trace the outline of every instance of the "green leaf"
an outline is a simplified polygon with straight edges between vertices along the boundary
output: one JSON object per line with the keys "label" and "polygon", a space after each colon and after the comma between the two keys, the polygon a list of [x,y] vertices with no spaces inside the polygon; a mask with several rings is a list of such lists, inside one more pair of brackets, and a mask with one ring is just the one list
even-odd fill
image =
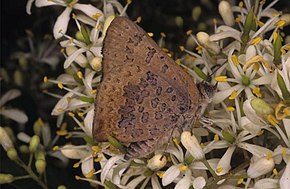
{"label": "green leaf", "polygon": [[247,43],[249,40],[249,34],[251,30],[255,31],[256,29],[255,14],[254,16],[253,8],[252,8],[247,15],[246,18],[244,25],[244,28],[243,33],[241,37],[243,43]]}
{"label": "green leaf", "polygon": [[111,136],[108,136],[108,140],[111,145],[118,149],[123,153],[126,153],[126,148],[115,138]]}
{"label": "green leaf", "polygon": [[206,74],[199,68],[195,66],[193,66],[193,68],[196,74],[201,78],[206,81],[208,80],[206,79],[208,79]]}
{"label": "green leaf", "polygon": [[86,27],[82,25],[81,28],[81,33],[83,37],[84,41],[87,45],[90,44],[91,44],[90,37],[90,32],[89,28]]}
{"label": "green leaf", "polygon": [[282,95],[284,99],[284,100],[289,101],[290,99],[290,94],[287,88],[282,76],[278,73],[277,74],[277,79],[278,85],[282,93]]}

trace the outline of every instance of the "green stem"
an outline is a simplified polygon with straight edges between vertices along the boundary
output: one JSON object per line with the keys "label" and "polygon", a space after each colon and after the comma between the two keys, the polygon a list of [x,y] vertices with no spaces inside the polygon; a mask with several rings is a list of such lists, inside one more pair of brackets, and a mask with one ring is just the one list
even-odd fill
{"label": "green stem", "polygon": [[32,169],[19,159],[15,161],[20,167],[21,167],[29,174],[30,178],[31,178],[35,181],[44,189],[49,189],[48,186],[45,185],[39,178],[32,170]]}
{"label": "green stem", "polygon": [[22,176],[18,176],[13,178],[13,181],[18,180],[31,178],[31,176],[29,175],[26,175]]}
{"label": "green stem", "polygon": [[203,164],[207,167],[209,171],[213,176],[215,178],[219,177],[218,176],[215,172],[211,167],[207,160],[204,158],[201,160]]}

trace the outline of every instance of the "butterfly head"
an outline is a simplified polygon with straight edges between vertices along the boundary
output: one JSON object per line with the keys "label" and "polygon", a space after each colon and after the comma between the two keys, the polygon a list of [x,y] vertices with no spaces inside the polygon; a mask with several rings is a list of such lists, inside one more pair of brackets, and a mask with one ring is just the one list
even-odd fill
{"label": "butterfly head", "polygon": [[200,94],[201,102],[199,109],[199,115],[202,115],[204,112],[207,106],[211,101],[215,93],[217,88],[217,83],[216,85],[212,85],[204,81],[202,82],[197,84],[197,88],[198,88]]}

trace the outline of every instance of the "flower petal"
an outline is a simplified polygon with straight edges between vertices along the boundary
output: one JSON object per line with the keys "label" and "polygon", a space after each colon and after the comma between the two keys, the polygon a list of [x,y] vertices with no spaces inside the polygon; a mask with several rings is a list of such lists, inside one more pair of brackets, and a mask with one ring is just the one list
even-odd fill
{"label": "flower petal", "polygon": [[53,30],[54,38],[57,39],[61,37],[66,33],[68,24],[70,19],[70,14],[72,10],[72,8],[68,7],[66,7],[66,8],[62,13],[57,19],[54,26]]}
{"label": "flower petal", "polygon": [[173,182],[173,181],[180,173],[180,171],[179,166],[181,165],[174,165],[172,166],[168,169],[166,171],[163,176],[162,181],[162,185],[165,186]]}
{"label": "flower petal", "polygon": [[6,117],[15,121],[22,124],[26,123],[28,120],[28,118],[24,112],[20,110],[16,109],[5,109],[1,111],[0,110],[0,114],[1,114]]}
{"label": "flower petal", "polygon": [[0,100],[0,107],[2,106],[9,101],[18,97],[22,94],[21,93],[20,91],[16,89],[13,89],[8,91],[4,94],[3,94]]}
{"label": "flower petal", "polygon": [[96,15],[100,14],[101,16],[97,19],[100,19],[100,21],[103,21],[104,18],[103,13],[100,9],[98,9],[90,4],[80,4],[78,3],[74,5],[74,9],[80,10],[81,11],[87,15],[91,18],[95,19]]}

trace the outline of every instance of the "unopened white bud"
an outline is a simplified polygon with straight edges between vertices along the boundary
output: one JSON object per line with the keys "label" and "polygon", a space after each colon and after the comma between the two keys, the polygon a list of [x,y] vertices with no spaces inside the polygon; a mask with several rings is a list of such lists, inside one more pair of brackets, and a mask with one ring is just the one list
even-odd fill
{"label": "unopened white bud", "polygon": [[184,131],[181,135],[181,142],[183,145],[195,159],[199,160],[204,158],[204,153],[198,141],[194,135],[191,135],[191,133],[187,131]]}
{"label": "unopened white bud", "polygon": [[233,26],[235,23],[232,9],[230,3],[227,1],[221,1],[219,4],[219,8],[218,6],[219,12],[225,24],[229,26]]}
{"label": "unopened white bud", "polygon": [[147,165],[148,168],[154,171],[157,170],[158,170],[162,168],[166,165],[167,161],[166,157],[161,154],[157,154],[155,155],[150,159],[148,160]]}

